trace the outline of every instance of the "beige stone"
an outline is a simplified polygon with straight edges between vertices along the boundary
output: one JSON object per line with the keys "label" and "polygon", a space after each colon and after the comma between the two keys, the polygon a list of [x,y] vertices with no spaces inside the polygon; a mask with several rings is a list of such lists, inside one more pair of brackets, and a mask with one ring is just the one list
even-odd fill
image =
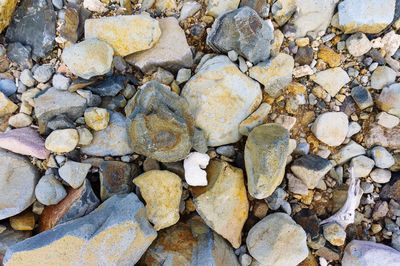
{"label": "beige stone", "polygon": [[10,223],[11,227],[15,230],[24,231],[29,231],[34,229],[35,225],[35,218],[33,213],[29,211],[17,215],[10,218]]}
{"label": "beige stone", "polygon": [[75,129],[62,129],[60,130],[56,130],[54,131],[47,137],[45,141],[45,145],[46,149],[56,153],[62,153],[69,152],[75,149],[79,141],[79,135],[77,130]]}
{"label": "beige stone", "polygon": [[0,93],[0,117],[11,114],[17,110],[18,108],[19,107],[10,100],[1,92]]}
{"label": "beige stone", "polygon": [[102,108],[92,107],[94,108],[89,108],[85,111],[84,115],[84,119],[87,126],[96,131],[102,130],[106,128],[108,125],[110,119],[110,115],[108,111],[106,109]]}
{"label": "beige stone", "polygon": [[17,128],[26,127],[32,124],[33,119],[32,118],[32,117],[26,114],[22,113],[18,113],[18,114],[11,116],[9,120],[9,124],[14,127]]}
{"label": "beige stone", "polygon": [[349,82],[350,82],[350,79],[347,73],[343,69],[339,67],[335,67],[324,71],[321,71],[310,77],[311,80],[323,87],[324,91],[325,90],[333,97],[339,92],[341,88]]}
{"label": "beige stone", "polygon": [[215,18],[224,13],[230,11],[237,9],[239,5],[240,1],[241,0],[208,0],[208,2],[206,14],[209,15],[213,16]]}
{"label": "beige stone", "polygon": [[271,109],[271,105],[267,103],[262,103],[257,110],[248,117],[243,121],[240,123],[239,127],[239,131],[241,135],[243,135],[248,136],[251,131],[251,130],[260,125],[266,123],[268,116],[269,113]]}
{"label": "beige stone", "polygon": [[17,5],[18,1],[16,0],[0,0],[0,33],[8,26],[10,22],[14,11]]}

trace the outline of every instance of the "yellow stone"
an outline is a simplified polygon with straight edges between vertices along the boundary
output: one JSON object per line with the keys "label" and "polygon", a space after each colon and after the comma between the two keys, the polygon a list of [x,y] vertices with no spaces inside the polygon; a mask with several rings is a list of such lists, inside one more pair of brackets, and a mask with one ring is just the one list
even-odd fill
{"label": "yellow stone", "polygon": [[176,0],[157,0],[155,4],[156,9],[160,12],[164,12],[169,10],[173,10],[177,8]]}
{"label": "yellow stone", "polygon": [[338,67],[341,63],[341,55],[337,53],[332,49],[326,46],[322,45],[319,48],[318,57],[328,64],[331,67]]}
{"label": "yellow stone", "polygon": [[18,1],[16,0],[0,0],[0,33],[8,26],[10,22],[14,11],[16,7]]}
{"label": "yellow stone", "polygon": [[108,111],[106,109],[102,108],[92,107],[94,108],[87,108],[84,114],[84,119],[87,126],[96,131],[102,130],[106,128],[107,128],[110,119],[110,115]]}
{"label": "yellow stone", "polygon": [[0,117],[7,116],[5,115],[11,114],[17,110],[18,108],[19,107],[10,100],[1,92],[0,93]]}
{"label": "yellow stone", "polygon": [[140,192],[143,198],[146,202],[146,211],[149,221],[154,224],[154,227],[157,231],[161,229],[166,228],[175,224],[179,221],[179,209],[182,193],[182,183],[180,177],[173,173],[168,171],[155,170],[151,170],[137,177],[133,181],[133,183],[140,188]]}
{"label": "yellow stone", "polygon": [[62,153],[69,152],[75,149],[79,141],[79,135],[77,130],[75,129],[63,129],[59,130],[56,130],[50,133],[50,135],[46,138],[45,143],[45,147],[49,150],[56,153]]}
{"label": "yellow stone", "polygon": [[30,231],[34,229],[35,225],[35,218],[33,213],[31,212],[25,212],[18,215],[14,216],[10,218],[10,223],[11,227],[15,230],[22,231]]}

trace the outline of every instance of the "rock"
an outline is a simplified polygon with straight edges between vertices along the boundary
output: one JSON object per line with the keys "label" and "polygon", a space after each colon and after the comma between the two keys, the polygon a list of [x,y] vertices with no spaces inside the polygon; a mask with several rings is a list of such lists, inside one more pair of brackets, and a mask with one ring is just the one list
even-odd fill
{"label": "rock", "polygon": [[337,0],[324,0],[320,1],[310,0],[296,0],[297,11],[295,14],[293,23],[295,27],[296,31],[296,37],[304,37],[308,32],[317,33],[326,30],[330,23],[336,6]]}
{"label": "rock", "polygon": [[374,34],[378,33],[387,27],[392,21],[394,17],[395,7],[395,0],[379,1],[381,0],[366,0],[361,3],[356,0],[346,0],[339,3],[338,8],[339,27],[346,33],[350,33],[361,32],[369,34]]}
{"label": "rock", "polygon": [[358,87],[354,87],[351,91],[351,94],[353,99],[356,103],[358,107],[362,110],[367,108],[373,106],[373,100],[371,95],[369,91],[365,88],[361,86],[356,86]]}
{"label": "rock", "polygon": [[8,26],[10,22],[14,11],[17,5],[18,1],[16,0],[11,0],[9,1],[5,1],[0,4],[0,18],[1,16],[0,23],[0,33]]}
{"label": "rock", "polygon": [[101,203],[93,191],[89,181],[85,181],[83,185],[76,189],[72,189],[68,191],[68,195],[61,201],[55,205],[46,206],[40,216],[39,229],[40,232],[46,231],[51,229],[57,225],[65,223],[79,218],[87,215],[91,212]]}
{"label": "rock", "polygon": [[396,34],[396,32],[392,30],[393,31],[391,31],[383,36],[382,40],[382,44],[383,44],[382,50],[386,52],[386,56],[393,56],[396,52],[400,46],[400,35]]}
{"label": "rock", "polygon": [[89,79],[95,76],[103,75],[111,70],[112,61],[114,53],[112,47],[105,42],[95,39],[88,39],[79,43],[71,45],[71,46],[64,49],[61,57],[64,62],[68,67],[73,74],[80,77],[85,79]]}
{"label": "rock", "polygon": [[291,166],[291,170],[295,175],[297,177],[305,183],[309,189],[314,189],[325,175],[332,169],[332,165],[329,160],[323,158],[315,155],[310,154],[301,157],[297,159],[293,162]]}
{"label": "rock", "polygon": [[39,135],[37,131],[29,127],[10,130],[4,133],[0,133],[0,148],[4,149],[9,150],[15,153],[32,156],[41,159],[45,159],[49,156],[49,151],[45,148],[45,144],[43,138]]}
{"label": "rock", "polygon": [[63,165],[63,166],[59,168],[59,174],[61,178],[73,188],[76,189],[80,187],[84,182],[87,174],[92,166],[89,164],[76,162],[69,160]]}
{"label": "rock", "polygon": [[310,47],[300,47],[297,52],[295,58],[295,62],[301,65],[307,65],[307,66],[311,64],[314,58],[314,52],[312,48]]}
{"label": "rock", "polygon": [[255,112],[254,112],[248,117],[239,124],[239,133],[242,135],[248,136],[252,129],[253,129],[258,126],[263,124],[267,122],[267,117],[271,109],[271,105],[267,103],[262,103]]}
{"label": "rock", "polygon": [[276,188],[282,181],[285,173],[285,169],[289,148],[289,135],[288,131],[278,124],[265,124],[257,127],[251,131],[246,142],[245,151],[245,162],[248,181],[248,188],[250,195],[258,199],[262,199],[271,195]]}
{"label": "rock", "polygon": [[91,143],[93,139],[93,135],[91,133],[87,128],[83,127],[78,127],[77,129],[79,136],[79,143],[77,144],[85,146],[90,144]]}
{"label": "rock", "polygon": [[242,7],[247,6],[255,10],[260,16],[261,17],[265,19],[268,17],[270,9],[270,4],[262,0],[241,0],[240,3],[239,7]]}
{"label": "rock", "polygon": [[17,90],[17,88],[15,84],[12,80],[8,79],[1,79],[0,82],[0,92],[1,92],[6,96],[8,97],[14,94]]}
{"label": "rock", "polygon": [[391,171],[384,169],[375,168],[370,174],[371,179],[375,182],[381,184],[387,183],[390,181],[391,177]]}
{"label": "rock", "polygon": [[20,79],[21,83],[28,87],[33,87],[35,84],[35,79],[33,77],[32,73],[29,69],[25,69],[21,72]]}
{"label": "rock", "polygon": [[127,129],[126,119],[123,115],[117,112],[111,112],[110,119],[109,123],[107,128],[103,130],[94,132],[93,139],[90,144],[83,147],[81,147],[81,152],[88,155],[93,156],[122,156],[133,153],[133,151],[129,144]]}
{"label": "rock", "polygon": [[378,108],[389,113],[394,115],[398,117],[400,117],[400,87],[400,83],[396,83],[384,88],[383,89],[377,101]]}
{"label": "rock", "polygon": [[343,246],[345,243],[346,237],[346,233],[342,226],[336,223],[332,222],[328,223],[323,226],[323,232],[325,239],[327,239],[329,243],[330,243],[335,246]]}
{"label": "rock", "polygon": [[207,6],[206,14],[207,14],[216,18],[220,15],[238,8],[240,0],[209,0]]}
{"label": "rock", "polygon": [[395,127],[400,124],[400,119],[397,117],[389,114],[385,112],[381,112],[376,116],[377,122],[379,125],[388,129],[391,129]]}
{"label": "rock", "polygon": [[104,3],[99,0],[84,0],[83,3],[83,7],[89,10],[90,11],[100,13],[104,13],[108,11],[107,7],[106,7],[105,3]]}
{"label": "rock", "polygon": [[1,92],[0,93],[0,118],[13,113],[18,109],[18,106],[10,100]]}
{"label": "rock", "polygon": [[199,216],[195,216],[186,221],[182,221],[170,228],[160,231],[157,238],[142,257],[141,264],[150,266],[154,266],[162,264],[166,262],[176,265],[188,266],[193,264],[200,265],[221,266],[225,265],[236,266],[240,265],[230,245],[225,242],[225,240],[205,225]]}
{"label": "rock", "polygon": [[15,216],[11,217],[10,218],[10,225],[14,230],[23,231],[30,231],[34,229],[35,225],[35,217],[33,213],[28,211],[29,212],[24,212]]}
{"label": "rock", "polygon": [[38,183],[35,189],[35,195],[38,201],[43,204],[47,206],[48,205],[53,205],[58,203],[66,197],[67,193],[63,186],[54,176],[53,174],[42,176]]}
{"label": "rock", "polygon": [[321,86],[325,90],[333,97],[339,92],[341,88],[349,82],[350,82],[350,79],[347,73],[342,68],[338,67],[334,68],[332,68],[327,70],[321,71],[310,77],[310,79]]}
{"label": "rock", "polygon": [[[74,265],[98,265],[106,262],[110,265],[134,265],[157,236],[156,232],[151,226],[145,216],[145,210],[142,204],[134,194],[115,196],[106,201],[94,211],[83,217],[70,222],[58,226],[52,230],[49,230],[19,243],[9,248],[4,258],[5,265],[61,264],[67,261]],[[112,245],[104,249],[106,243],[112,243]]]}
{"label": "rock", "polygon": [[357,156],[362,155],[366,153],[364,147],[353,141],[351,141],[337,153],[332,156],[332,159],[336,161],[337,164],[342,164]]}
{"label": "rock", "polygon": [[327,63],[330,67],[336,67],[340,66],[341,62],[341,55],[337,53],[332,49],[324,45],[320,45],[319,47],[318,54],[318,58],[322,60]]}
{"label": "rock", "polygon": [[393,156],[383,147],[379,146],[375,146],[371,151],[371,154],[375,162],[375,165],[380,168],[384,169],[389,168],[395,163]]}
{"label": "rock", "polygon": [[263,62],[249,69],[249,76],[264,85],[264,88],[268,95],[275,98],[281,94],[288,84],[289,85],[292,81],[292,74],[294,66],[294,62],[293,58],[289,55],[280,52],[277,56],[271,59],[267,62]]}
{"label": "rock", "polygon": [[399,135],[400,131],[400,127],[398,126],[395,127],[391,129],[387,129],[383,127],[376,124],[373,124],[370,129],[368,133],[366,134],[365,143],[368,148],[378,145],[391,149],[399,149],[400,147],[400,139]]}
{"label": "rock", "polygon": [[284,115],[280,115],[273,121],[278,124],[279,124],[283,127],[290,131],[296,123],[296,121],[297,121],[295,117]]}
{"label": "rock", "polygon": [[[0,187],[0,220],[13,216],[20,213],[31,205],[35,200],[34,190],[39,178],[36,168],[24,157],[4,150],[0,149],[0,156],[3,160],[0,160],[0,183],[2,184]],[[9,169],[11,165],[13,169]]]}
{"label": "rock", "polygon": [[127,62],[131,64],[145,73],[148,73],[154,71],[159,67],[163,68],[170,71],[175,72],[182,68],[190,68],[193,64],[192,53],[186,39],[185,33],[179,25],[178,20],[172,17],[159,19],[159,25],[162,33],[159,40],[152,48],[145,51],[139,52],[126,57]]}
{"label": "rock", "polygon": [[207,173],[202,169],[205,169],[209,163],[210,158],[208,154],[204,154],[196,152],[192,152],[186,157],[184,161],[185,179],[186,183],[191,186],[207,186],[208,183],[207,178]]}
{"label": "rock", "polygon": [[105,79],[98,82],[94,84],[89,86],[87,89],[88,89],[95,94],[101,96],[115,96],[126,87],[126,81],[127,81],[125,77],[121,75],[114,75],[110,76],[105,78]]}
{"label": "rock", "polygon": [[56,130],[51,133],[46,139],[45,141],[45,145],[46,149],[56,153],[62,153],[69,152],[75,149],[79,141],[79,137],[78,133],[76,129],[62,129],[60,130]]}
{"label": "rock", "polygon": [[352,167],[353,171],[353,176],[356,178],[363,177],[367,177],[370,173],[373,168],[374,168],[375,164],[374,160],[371,159],[365,156],[361,155],[352,159],[351,162],[350,166]]}
{"label": "rock", "polygon": [[296,5],[296,0],[277,0],[272,6],[271,11],[274,19],[279,26],[283,26],[292,16],[296,11],[297,6]]}
{"label": "rock", "polygon": [[176,81],[178,85],[183,83],[189,80],[191,77],[192,76],[191,69],[189,69],[183,68],[179,70],[177,74]]}
{"label": "rock", "polygon": [[301,195],[307,195],[308,193],[308,186],[305,184],[299,179],[293,175],[289,173],[287,174],[288,184],[288,188],[290,192]]}
{"label": "rock", "polygon": [[96,131],[99,131],[104,129],[107,128],[110,119],[110,115],[108,111],[106,109],[102,108],[93,107],[85,110],[84,117],[86,125],[90,128]]}
{"label": "rock", "polygon": [[73,5],[67,5],[65,9],[65,16],[64,23],[60,25],[59,31],[61,40],[67,42],[76,43],[77,41],[83,33],[84,21],[92,14],[89,11],[81,6]]}
{"label": "rock", "polygon": [[140,192],[146,202],[146,212],[150,222],[152,223],[157,231],[171,226],[177,223],[180,217],[179,214],[179,209],[182,193],[182,185],[180,177],[173,173],[168,171],[153,170],[145,173],[137,177],[133,180],[133,183],[140,188]]}
{"label": "rock", "polygon": [[29,46],[25,46],[19,42],[14,42],[16,43],[10,43],[7,47],[7,56],[11,61],[16,63],[17,64],[23,69],[28,69],[32,68],[33,64],[31,56],[32,50],[33,49]]}
{"label": "rock", "polygon": [[308,256],[308,250],[306,242],[306,234],[302,228],[302,227],[295,223],[289,215],[282,213],[274,213],[267,216],[250,229],[246,241],[248,250],[251,256],[259,263],[263,265],[274,265],[278,266],[283,265],[297,265]]}
{"label": "rock", "polygon": [[190,0],[183,3],[183,5],[180,11],[179,21],[182,21],[192,16],[196,13],[202,8],[201,4],[195,1]]}
{"label": "rock", "polygon": [[360,125],[356,122],[350,122],[349,125],[348,131],[346,137],[346,138],[350,138],[361,131],[362,129]]}
{"label": "rock", "polygon": [[347,49],[352,56],[358,57],[363,55],[369,52],[372,47],[371,43],[368,38],[364,33],[358,32],[356,33],[351,35],[346,41],[346,45]]}
{"label": "rock", "polygon": [[52,79],[52,83],[53,87],[59,90],[67,90],[70,84],[70,79],[61,74],[55,74]]}
{"label": "rock", "polygon": [[390,67],[384,66],[378,66],[376,70],[373,73],[371,77],[371,87],[377,90],[380,90],[389,85],[390,85],[395,82],[396,78],[396,72],[392,69]]}
{"label": "rock", "polygon": [[109,44],[115,51],[116,55],[125,56],[137,52],[149,49],[154,46],[161,36],[161,30],[158,21],[150,17],[149,15],[142,14],[140,15],[132,15],[120,16],[104,17],[85,20],[85,39],[96,38]]}
{"label": "rock", "polygon": [[189,102],[189,108],[195,119],[195,124],[198,128],[202,129],[206,137],[208,146],[219,146],[237,142],[241,137],[239,130],[239,124],[253,112],[260,105],[262,96],[259,84],[242,73],[226,56],[216,56],[202,65],[200,69],[186,84],[182,91],[182,96]]}
{"label": "rock", "polygon": [[227,53],[232,50],[236,51],[240,55],[244,57],[253,63],[257,63],[261,61],[265,61],[269,58],[272,42],[274,38],[273,33],[273,27],[271,22],[262,20],[259,16],[253,9],[247,7],[244,7],[225,13],[217,18],[214,22],[210,32],[207,37],[207,43],[214,51],[219,52]]}
{"label": "rock", "polygon": [[393,266],[397,265],[400,258],[400,253],[394,249],[388,246],[381,244],[367,241],[353,240],[346,246],[343,257],[341,262],[343,266],[365,265],[372,266],[385,265],[389,266]]}
{"label": "rock", "polygon": [[3,259],[4,255],[9,247],[30,237],[31,237],[31,232],[27,231],[15,231],[9,226],[2,226],[2,231],[0,234],[0,258]]}
{"label": "rock", "polygon": [[33,72],[33,78],[39,82],[40,83],[46,83],[52,77],[54,70],[53,66],[51,65],[39,65]]}
{"label": "rock", "polygon": [[6,38],[9,43],[18,42],[31,47],[33,55],[41,58],[47,56],[52,51],[56,32],[56,15],[52,4],[50,0],[23,0],[14,13],[12,21],[7,30],[6,34]]}
{"label": "rock", "polygon": [[348,118],[345,113],[341,112],[327,112],[318,116],[314,122],[311,129],[316,138],[317,138],[324,143],[330,146],[338,146],[342,144],[346,137],[348,130],[348,124],[349,126]]}
{"label": "rock", "polygon": [[189,153],[195,141],[194,135],[195,131],[193,118],[189,110],[188,102],[185,99],[170,91],[163,85],[155,81],[151,81],[143,85],[133,100],[133,109],[131,113],[127,113],[128,117],[128,131],[131,146],[135,152],[146,156],[161,162],[175,162],[184,159]]}
{"label": "rock", "polygon": [[30,116],[24,113],[18,113],[18,114],[11,116],[8,121],[9,125],[15,128],[20,128],[27,127],[31,125],[33,121],[33,118]]}
{"label": "rock", "polygon": [[207,172],[208,186],[194,191],[195,196],[194,201],[196,209],[207,225],[231,243],[234,248],[239,248],[241,244],[241,232],[248,215],[249,204],[247,198],[247,194],[244,182],[243,170],[234,167],[223,161],[211,160],[206,170]]}

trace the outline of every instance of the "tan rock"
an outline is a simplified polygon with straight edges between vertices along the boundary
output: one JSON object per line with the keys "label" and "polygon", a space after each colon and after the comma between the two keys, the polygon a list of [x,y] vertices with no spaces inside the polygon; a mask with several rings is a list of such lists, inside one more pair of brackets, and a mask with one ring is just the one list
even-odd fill
{"label": "tan rock", "polygon": [[45,141],[45,145],[46,149],[56,153],[62,153],[69,152],[75,149],[79,141],[79,135],[77,130],[75,129],[63,129],[59,130],[56,130],[51,133],[50,134],[46,139]]}
{"label": "tan rock", "polygon": [[141,194],[146,202],[146,212],[150,222],[154,224],[154,229],[159,230],[171,226],[178,222],[179,218],[179,208],[182,192],[182,186],[180,177],[173,173],[168,171],[153,170],[145,173],[137,177],[133,180],[133,183],[140,188]]}
{"label": "tan rock", "polygon": [[332,49],[326,46],[322,45],[319,48],[318,54],[318,58],[322,59],[325,62],[331,67],[338,67],[341,63],[341,55],[337,53]]}
{"label": "tan rock", "polygon": [[18,1],[16,0],[1,0],[0,3],[0,33],[8,26],[10,22],[14,11],[17,5]]}
{"label": "tan rock", "polygon": [[29,231],[34,229],[35,225],[35,218],[33,213],[29,211],[17,215],[10,218],[10,223],[11,227],[15,230],[22,231]]}
{"label": "tan rock", "polygon": [[250,116],[240,123],[239,127],[239,131],[241,135],[245,135],[248,136],[252,129],[260,125],[265,123],[267,120],[268,115],[271,109],[271,105],[267,103],[262,103],[256,111],[250,115]]}
{"label": "tan rock", "polygon": [[335,67],[324,71],[321,71],[310,77],[310,79],[318,84],[323,87],[324,91],[325,90],[333,97],[338,93],[343,86],[349,82],[350,82],[350,79],[347,73],[343,69],[339,67]]}
{"label": "tan rock", "polygon": [[224,13],[230,11],[237,9],[239,5],[240,1],[241,0],[208,0],[208,2],[206,14],[214,17],[215,18]]}
{"label": "tan rock", "polygon": [[9,122],[10,125],[16,128],[26,127],[32,124],[33,119],[32,118],[32,117],[26,114],[22,113],[18,113],[18,114],[11,116],[8,122]]}
{"label": "tan rock", "polygon": [[85,111],[84,115],[84,119],[87,126],[96,131],[102,130],[106,128],[108,125],[110,119],[110,115],[108,111],[106,109],[102,108],[92,107],[94,108],[89,108]]}
{"label": "tan rock", "polygon": [[154,46],[161,36],[161,32],[158,21],[152,18],[148,15],[128,15],[126,16],[117,16],[88,19],[85,22],[85,39],[94,38],[107,42],[110,46],[111,45],[117,55],[124,56],[140,51],[146,50]]}
{"label": "tan rock", "polygon": [[10,100],[1,92],[0,93],[0,117],[7,116],[5,115],[11,114],[17,110],[18,108],[19,107]]}
{"label": "tan rock", "polygon": [[194,190],[196,195],[194,202],[197,211],[206,223],[211,228],[230,242],[234,248],[239,248],[241,244],[241,234],[243,226],[248,216],[248,212],[249,206],[247,198],[247,194],[244,182],[243,172],[241,169],[234,167],[223,161],[212,160],[207,168],[207,172],[208,186],[200,189]]}

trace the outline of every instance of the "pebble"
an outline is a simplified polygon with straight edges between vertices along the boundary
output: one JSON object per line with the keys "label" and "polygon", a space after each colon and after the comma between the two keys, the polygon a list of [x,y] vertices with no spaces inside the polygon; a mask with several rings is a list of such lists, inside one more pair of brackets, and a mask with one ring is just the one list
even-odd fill
{"label": "pebble", "polygon": [[283,127],[289,131],[291,130],[296,123],[296,118],[292,116],[283,115],[279,115],[274,121],[275,123],[279,124]]}
{"label": "pebble", "polygon": [[375,161],[365,156],[361,155],[361,156],[356,157],[351,160],[350,167],[352,167],[353,173],[353,177],[357,178],[362,177],[367,177],[371,172],[375,165]]}
{"label": "pebble", "polygon": [[350,122],[348,130],[346,137],[346,138],[350,138],[361,131],[362,127],[361,129],[360,123],[359,125],[358,123],[353,121],[354,122]]}
{"label": "pebble", "polygon": [[33,213],[31,212],[25,212],[23,213],[22,213],[12,217],[10,217],[10,225],[14,230],[23,231],[30,231],[34,229],[35,225],[35,217]]}
{"label": "pebble", "polygon": [[32,68],[33,64],[32,57],[31,59],[32,53],[32,48],[29,46],[25,46],[19,42],[15,42],[13,43],[9,43],[7,47],[7,56],[11,61],[16,63],[17,64],[23,69],[28,69]]}
{"label": "pebble", "polygon": [[106,109],[102,108],[93,107],[85,110],[84,115],[85,122],[88,127],[96,131],[99,131],[104,129],[108,126],[110,118],[110,114]]}
{"label": "pebble", "polygon": [[14,113],[18,108],[19,107],[10,100],[1,92],[0,93],[0,118],[7,115]]}
{"label": "pebble", "polygon": [[346,237],[346,233],[342,226],[334,222],[326,224],[323,227],[323,232],[325,239],[327,239],[329,243],[330,243],[335,246],[343,246],[345,243]]}
{"label": "pebble", "polygon": [[303,66],[306,65],[310,65],[312,62],[314,58],[314,50],[310,47],[300,47],[297,52],[294,58],[295,62]]}
{"label": "pebble", "polygon": [[106,7],[105,3],[104,3],[99,0],[83,0],[83,7],[89,10],[90,11],[100,13],[104,13],[108,11],[107,7]]}
{"label": "pebble", "polygon": [[396,78],[396,72],[392,69],[390,67],[384,66],[378,66],[371,76],[371,86],[373,89],[380,90],[387,86],[392,84],[395,82]]}
{"label": "pebble", "polygon": [[369,91],[365,88],[361,86],[356,86],[351,90],[351,94],[353,99],[359,108],[362,110],[367,108],[373,106],[373,100],[371,95]]}
{"label": "pebble", "polygon": [[78,133],[76,129],[59,129],[61,130],[56,130],[51,133],[50,134],[46,139],[45,141],[45,145],[46,149],[56,153],[62,153],[69,152],[75,149],[79,141],[79,137]]}
{"label": "pebble", "polygon": [[132,180],[135,175],[136,177],[138,173],[135,165],[131,165],[120,161],[115,161],[109,160],[101,162],[99,166],[100,192],[100,197],[103,202],[114,195],[128,193],[132,191],[133,187]]}
{"label": "pebble", "polygon": [[341,164],[345,163],[351,159],[355,157],[360,155],[364,155],[366,152],[364,147],[353,141],[350,141],[347,145],[340,149],[339,152],[335,153],[332,157],[332,159],[336,161],[337,164]]}
{"label": "pebble", "polygon": [[20,79],[21,83],[28,87],[33,87],[35,84],[35,79],[33,77],[32,73],[29,69],[25,69],[21,72]]}
{"label": "pebble", "polygon": [[380,184],[384,184],[389,182],[391,178],[392,173],[389,170],[376,168],[370,174],[371,179],[375,182]]}
{"label": "pebble", "polygon": [[18,114],[11,116],[8,121],[9,125],[10,125],[16,128],[20,128],[27,127],[32,124],[33,120],[34,119],[30,116],[26,114],[22,113],[18,113]]}
{"label": "pebble", "polygon": [[191,78],[191,69],[189,69],[183,68],[179,70],[177,74],[176,81],[178,84],[178,85],[183,83],[187,81]]}
{"label": "pebble", "polygon": [[325,89],[333,98],[339,92],[341,88],[349,82],[350,82],[350,79],[347,73],[342,68],[338,67],[334,68],[333,68],[323,71],[321,71],[310,77],[311,80],[323,87],[324,91]]}
{"label": "pebble", "polygon": [[357,32],[357,33],[351,35],[346,41],[346,45],[347,49],[352,56],[358,57],[363,55],[369,52],[372,47],[371,43],[368,38],[365,34],[361,32]]}
{"label": "pebble", "polygon": [[33,72],[33,78],[40,83],[46,83],[52,77],[54,70],[53,66],[51,65],[41,65],[37,67],[36,67]]}
{"label": "pebble", "polygon": [[35,195],[37,200],[41,203],[47,206],[49,205],[53,205],[58,203],[66,197],[67,193],[65,189],[61,183],[52,175],[46,175],[42,177],[41,177],[35,189]]}
{"label": "pebble", "polygon": [[61,74],[55,74],[52,79],[52,83],[53,87],[59,90],[66,90],[68,89],[71,82],[71,80],[63,75]]}
{"label": "pebble", "polygon": [[384,35],[382,39],[382,43],[383,45],[382,50],[386,52],[386,56],[392,57],[391,56],[395,55],[396,51],[399,49],[400,45],[400,35],[396,34],[396,32],[392,30]]}
{"label": "pebble", "polygon": [[332,165],[329,160],[323,158],[315,155],[309,154],[311,155],[305,155],[295,160],[292,164],[290,168],[294,175],[298,178],[310,189],[314,189],[325,175],[332,169]]}
{"label": "pebble", "polygon": [[80,163],[69,160],[61,167],[60,167],[58,171],[61,178],[73,188],[76,189],[80,187],[84,182],[87,175],[91,167],[91,165],[86,163]]}
{"label": "pebble", "polygon": [[78,127],[77,129],[79,137],[79,143],[77,144],[85,146],[90,144],[92,142],[93,138],[93,136],[91,132],[87,128],[83,127]]}
{"label": "pebble", "polygon": [[349,126],[348,118],[345,113],[341,112],[327,112],[318,116],[314,122],[311,129],[314,135],[321,141],[326,144],[330,146],[337,146],[341,145],[344,141],[346,137],[348,130],[348,124]]}
{"label": "pebble", "polygon": [[293,175],[289,173],[286,176],[288,180],[288,190],[293,193],[295,194],[302,195],[307,195],[309,191],[307,185],[303,183],[300,179]]}
{"label": "pebble", "polygon": [[13,81],[9,79],[1,79],[0,82],[0,93],[1,91],[4,95],[8,97],[16,93],[17,89],[17,87]]}
{"label": "pebble", "polygon": [[378,108],[390,114],[392,114],[398,117],[400,117],[400,85],[399,83],[395,83],[383,89],[377,100],[377,104]]}
{"label": "pebble", "polygon": [[389,168],[395,163],[393,156],[383,147],[379,146],[375,146],[371,151],[371,154],[375,162],[375,165],[380,168],[384,169]]}
{"label": "pebble", "polygon": [[258,107],[259,108],[255,111],[248,117],[239,124],[239,133],[242,135],[248,136],[251,131],[251,130],[260,125],[265,123],[267,121],[267,117],[271,109],[271,105],[267,103],[263,103]]}
{"label": "pebble", "polygon": [[330,67],[336,67],[340,66],[341,62],[341,55],[337,53],[332,49],[324,45],[322,45],[319,47],[318,54],[318,58],[322,60],[327,63]]}
{"label": "pebble", "polygon": [[206,14],[212,16],[216,18],[220,15],[226,13],[226,12],[234,10],[238,8],[240,0],[209,0],[207,6]]}
{"label": "pebble", "polygon": [[183,3],[183,5],[180,11],[179,21],[182,21],[192,16],[196,13],[202,8],[201,4],[195,1],[190,0]]}
{"label": "pebble", "polygon": [[275,2],[274,3],[271,8],[271,12],[273,16],[274,19],[279,26],[283,26],[292,16],[295,13],[297,6],[295,1],[279,0]]}
{"label": "pebble", "polygon": [[391,115],[385,112],[380,112],[376,117],[377,123],[383,127],[388,128],[386,129],[391,129],[397,126],[400,122],[400,118],[397,117],[393,115]]}

